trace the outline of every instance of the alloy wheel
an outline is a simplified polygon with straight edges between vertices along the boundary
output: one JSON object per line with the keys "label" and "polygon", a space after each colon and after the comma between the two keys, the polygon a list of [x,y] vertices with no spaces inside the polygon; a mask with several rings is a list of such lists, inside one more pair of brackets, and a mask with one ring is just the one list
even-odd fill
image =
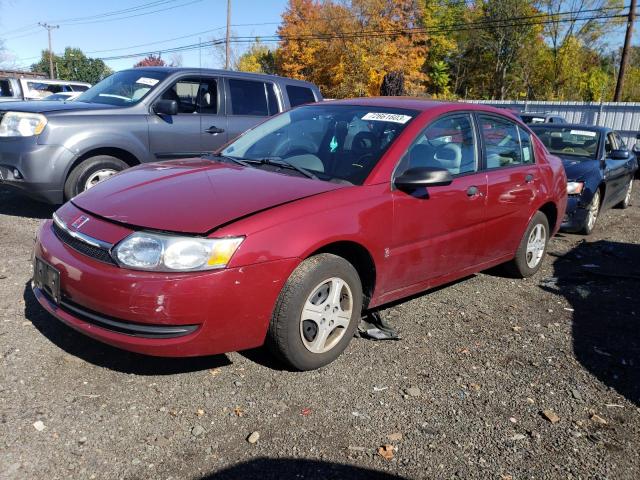
{"label": "alloy wheel", "polygon": [[538,265],[542,258],[546,247],[547,235],[545,226],[537,223],[531,231],[527,242],[526,253],[526,262],[529,268],[534,268]]}
{"label": "alloy wheel", "polygon": [[600,203],[600,192],[601,191],[597,190],[594,195],[590,204],[589,205],[587,215],[587,227],[588,231],[593,230],[599,213]]}
{"label": "alloy wheel", "polygon": [[115,169],[101,169],[91,174],[86,181],[84,186],[84,190],[87,190],[104,180],[118,173]]}

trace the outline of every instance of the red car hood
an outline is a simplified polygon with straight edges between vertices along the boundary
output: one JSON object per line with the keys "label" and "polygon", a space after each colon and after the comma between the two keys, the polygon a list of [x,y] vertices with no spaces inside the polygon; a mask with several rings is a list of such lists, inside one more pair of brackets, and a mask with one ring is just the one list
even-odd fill
{"label": "red car hood", "polygon": [[336,189],[345,186],[328,182],[266,171],[254,168],[231,165],[208,160],[197,159],[148,164],[131,169],[95,186],[72,200],[76,206],[100,217],[128,225],[160,230],[200,234],[205,233],[221,225],[250,214],[298,199]]}

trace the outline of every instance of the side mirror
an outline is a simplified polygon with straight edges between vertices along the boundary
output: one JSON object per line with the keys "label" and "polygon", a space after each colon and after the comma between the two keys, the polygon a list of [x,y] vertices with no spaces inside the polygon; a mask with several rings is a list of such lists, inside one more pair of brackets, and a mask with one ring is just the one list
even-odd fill
{"label": "side mirror", "polygon": [[445,169],[429,167],[416,167],[407,170],[395,179],[394,184],[400,191],[411,192],[419,188],[439,186],[445,186],[451,184],[453,180],[450,172]]}
{"label": "side mirror", "polygon": [[174,100],[158,100],[153,106],[153,111],[157,114],[161,114],[168,115],[172,116],[178,114],[178,103]]}
{"label": "side mirror", "polygon": [[639,140],[640,140],[640,133],[636,134],[636,139]]}
{"label": "side mirror", "polygon": [[612,150],[609,156],[611,159],[620,160],[625,160],[629,158],[630,154],[628,150],[624,149],[615,149],[617,150]]}

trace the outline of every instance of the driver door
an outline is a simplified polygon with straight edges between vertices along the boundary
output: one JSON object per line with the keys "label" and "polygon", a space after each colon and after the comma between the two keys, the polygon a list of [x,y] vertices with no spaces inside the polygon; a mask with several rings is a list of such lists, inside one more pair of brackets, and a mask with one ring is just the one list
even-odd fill
{"label": "driver door", "polygon": [[430,187],[423,191],[410,194],[394,189],[392,193],[394,209],[392,235],[392,247],[389,254],[391,276],[386,291],[392,291],[431,280],[430,284],[438,283],[437,279],[467,269],[483,262],[482,252],[486,234],[484,225],[487,196],[487,175],[479,169],[479,152],[473,118],[468,112],[443,117],[433,122],[418,136],[401,161],[396,171],[395,177],[412,167],[426,167],[447,168],[453,177],[453,182],[447,186]]}

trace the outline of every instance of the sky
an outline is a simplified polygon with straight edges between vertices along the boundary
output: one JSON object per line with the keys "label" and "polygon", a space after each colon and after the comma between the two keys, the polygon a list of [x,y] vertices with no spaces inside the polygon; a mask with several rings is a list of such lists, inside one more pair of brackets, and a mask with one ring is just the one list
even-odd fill
{"label": "sky", "polygon": [[[47,31],[36,24],[40,22],[61,26],[52,31],[53,52],[61,54],[66,46],[77,47],[90,57],[104,57],[152,51],[160,52],[164,49],[203,42],[224,37],[226,21],[227,0],[114,0],[98,2],[89,0],[0,0],[0,40],[4,40],[5,56],[18,67],[28,67],[39,60],[42,50],[48,48]],[[233,35],[256,37],[274,35],[288,0],[232,0],[231,22]],[[215,54],[212,46],[180,52],[183,66],[222,67],[223,57]],[[104,61],[115,71],[130,67],[145,56]],[[165,53],[161,55],[165,61],[171,61],[173,53]],[[237,44],[233,47],[239,52],[246,48],[247,44]],[[127,8],[128,12],[115,13]]]}

